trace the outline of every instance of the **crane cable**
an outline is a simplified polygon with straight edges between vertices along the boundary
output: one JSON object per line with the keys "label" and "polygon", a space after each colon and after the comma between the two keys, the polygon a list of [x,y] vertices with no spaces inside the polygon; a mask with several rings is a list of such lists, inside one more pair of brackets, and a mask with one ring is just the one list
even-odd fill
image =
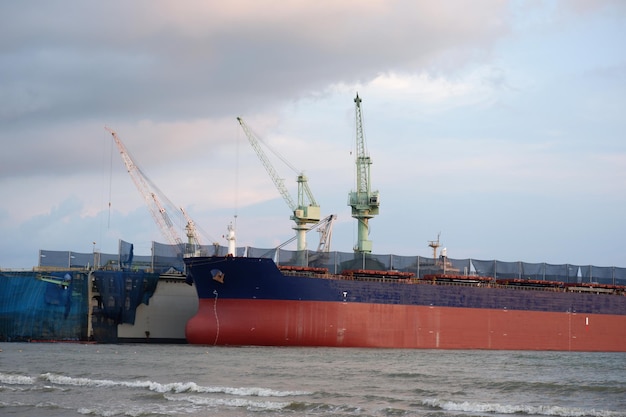
{"label": "crane cable", "polygon": [[110,143],[110,150],[109,155],[110,153],[109,170],[109,182],[108,207],[108,211],[107,230],[111,229],[110,228],[111,213],[111,209],[112,203],[111,204],[112,196],[112,189],[113,167],[113,141],[109,141]]}

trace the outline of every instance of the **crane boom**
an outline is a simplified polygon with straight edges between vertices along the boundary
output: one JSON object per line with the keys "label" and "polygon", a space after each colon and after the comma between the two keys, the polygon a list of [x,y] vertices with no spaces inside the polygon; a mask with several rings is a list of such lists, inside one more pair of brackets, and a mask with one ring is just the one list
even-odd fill
{"label": "crane boom", "polygon": [[[298,202],[294,201],[291,195],[287,189],[282,178],[278,174],[261,147],[259,139],[255,136],[241,117],[236,117],[256,153],[276,187],[291,210],[292,214],[290,218],[295,222],[294,230],[296,231],[297,239],[297,251],[300,252],[306,250],[306,232],[309,228],[309,224],[320,222],[320,208],[315,200],[311,191],[308,185],[308,178],[302,173],[297,174],[298,194]],[[284,158],[280,157],[290,168],[294,169]]]}
{"label": "crane boom", "polygon": [[238,117],[237,119],[245,133],[251,145],[255,151],[276,187],[287,204],[292,211],[296,210],[297,206],[286,187],[284,184],[284,180],[280,177],[260,146],[260,142],[245,123],[241,117]]}
{"label": "crane boom", "polygon": [[366,150],[365,140],[363,130],[361,103],[362,101],[357,92],[356,98],[354,99],[356,110],[356,191],[349,193],[349,204],[352,208],[352,217],[358,220],[358,240],[354,250],[359,253],[371,253],[372,249],[372,242],[368,239],[369,235],[369,219],[373,217],[379,213],[379,207],[380,203],[378,191],[371,191],[370,176],[370,167],[372,162]]}
{"label": "crane boom", "polygon": [[357,193],[369,193],[369,166],[371,165],[371,161],[366,149],[362,123],[362,111],[360,105],[362,101],[358,95],[354,100],[356,104],[356,153],[357,157],[356,164],[357,170],[356,174],[357,188]]}
{"label": "crane boom", "polygon": [[122,159],[135,185],[144,199],[149,209],[151,214],[163,235],[170,244],[175,245],[178,249],[179,253],[183,253],[185,245],[174,228],[173,224],[157,193],[152,190],[154,189],[158,190],[155,185],[151,184],[145,175],[133,160],[125,146],[115,131],[107,127],[105,128],[112,136],[120,153]]}

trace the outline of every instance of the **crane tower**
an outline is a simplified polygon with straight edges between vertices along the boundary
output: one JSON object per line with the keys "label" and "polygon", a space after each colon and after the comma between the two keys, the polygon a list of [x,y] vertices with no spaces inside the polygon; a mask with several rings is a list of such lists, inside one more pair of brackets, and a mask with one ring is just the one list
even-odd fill
{"label": "crane tower", "polygon": [[356,111],[356,190],[349,193],[349,204],[352,209],[352,217],[356,219],[358,223],[358,241],[353,250],[358,253],[372,253],[372,241],[368,240],[369,234],[369,220],[379,213],[379,207],[380,203],[378,191],[371,191],[370,176],[370,167],[372,162],[367,152],[363,131],[361,100],[357,92],[356,98],[354,99]]}

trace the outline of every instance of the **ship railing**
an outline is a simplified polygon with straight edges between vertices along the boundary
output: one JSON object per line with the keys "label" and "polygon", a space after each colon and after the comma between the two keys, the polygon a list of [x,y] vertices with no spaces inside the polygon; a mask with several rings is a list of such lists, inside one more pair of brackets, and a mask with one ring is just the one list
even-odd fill
{"label": "ship railing", "polygon": [[334,280],[352,280],[376,282],[398,282],[407,283],[416,282],[417,278],[392,278],[383,276],[379,277],[355,275],[348,275],[325,273],[310,271],[281,270],[281,273],[286,276],[310,277]]}
{"label": "ship railing", "polygon": [[452,281],[434,280],[436,281],[430,280],[420,279],[415,281],[419,284],[431,285],[446,286],[451,286],[474,287],[484,287],[486,288],[495,286],[492,282],[474,281],[469,280],[467,281]]}
{"label": "ship railing", "polygon": [[37,272],[39,271],[35,268],[0,268],[0,273],[13,273],[18,272],[16,273],[33,272]]}
{"label": "ship railing", "polygon": [[82,266],[58,267],[60,266],[37,266],[33,268],[32,267],[32,271],[37,272],[57,272],[74,271],[78,271],[80,272],[89,270],[89,268]]}
{"label": "ship railing", "polygon": [[571,287],[567,288],[568,292],[586,293],[603,294],[612,294],[616,292],[614,289],[601,288],[585,287]]}
{"label": "ship railing", "polygon": [[510,285],[493,282],[467,281],[468,282],[456,281],[436,281],[420,279],[415,279],[404,282],[430,285],[453,286],[473,287],[494,288],[528,291],[553,292],[581,292],[593,294],[612,295],[622,295],[626,296],[626,287],[622,286],[614,286],[613,288],[597,287],[573,286],[538,286]]}
{"label": "ship railing", "polygon": [[485,288],[492,288],[507,289],[529,291],[554,292],[564,292],[567,290],[563,287],[533,286],[509,285],[501,284],[491,281],[476,281],[468,280],[467,282],[459,281],[427,280],[421,279],[416,281],[420,284],[446,286],[478,287]]}
{"label": "ship railing", "polygon": [[495,288],[499,288],[516,290],[529,291],[552,292],[566,292],[566,288],[557,286],[532,286],[514,285],[500,284],[496,284],[492,286]]}
{"label": "ship railing", "polygon": [[308,277],[335,280],[351,280],[371,282],[391,282],[403,284],[431,285],[448,286],[491,288],[507,289],[525,291],[556,292],[583,292],[597,294],[610,294],[626,295],[626,287],[622,289],[618,288],[613,289],[584,287],[576,286],[561,286],[557,285],[553,286],[514,285],[482,280],[452,280],[448,281],[442,280],[433,280],[414,277],[410,278],[393,278],[382,276],[378,277],[370,276],[352,275],[347,275],[324,273],[319,273],[312,271],[300,271],[282,270],[282,275],[289,276]]}
{"label": "ship railing", "polygon": [[419,282],[416,278],[394,278],[386,276],[377,277],[356,275],[352,276],[348,275],[335,275],[334,279],[359,281],[372,282],[397,283],[410,284]]}
{"label": "ship railing", "polygon": [[329,273],[319,273],[312,271],[299,271],[281,270],[281,273],[285,276],[309,277],[329,279],[332,279],[337,276]]}
{"label": "ship railing", "polygon": [[498,284],[494,282],[489,282],[469,280],[465,282],[461,281],[428,280],[415,277],[407,278],[399,278],[384,276],[350,275],[323,273],[316,273],[312,271],[301,271],[281,270],[281,273],[286,276],[310,277],[337,280],[352,280],[368,282],[390,282],[407,284],[430,285],[455,286],[472,287],[482,287],[524,289],[544,290],[543,288],[535,287],[510,286]]}

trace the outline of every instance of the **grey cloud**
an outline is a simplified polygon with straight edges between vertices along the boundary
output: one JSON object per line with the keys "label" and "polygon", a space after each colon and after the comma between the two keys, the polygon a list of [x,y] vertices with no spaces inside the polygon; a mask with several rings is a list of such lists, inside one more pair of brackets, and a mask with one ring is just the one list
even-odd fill
{"label": "grey cloud", "polygon": [[[329,6],[327,11],[316,6],[282,5],[292,11],[273,17],[247,15],[244,7],[239,18],[227,14],[219,2],[208,8],[202,2],[194,3],[182,12],[184,17],[193,15],[194,9],[209,20],[204,23],[192,20],[189,24],[173,11],[169,18],[167,2],[112,2],[93,4],[62,2],[4,6],[6,36],[2,45],[2,90],[9,94],[0,111],[4,121],[76,119],[122,113],[127,118],[150,117],[181,118],[229,112],[248,106],[252,108],[323,87],[329,83],[371,79],[380,73],[400,68],[414,70],[427,67],[429,60],[443,50],[489,47],[489,43],[502,33],[503,26],[489,23],[506,19],[506,12],[498,2],[484,0],[480,14],[471,9],[458,20],[458,11],[424,2],[398,2],[377,8],[360,7],[347,9]],[[233,18],[232,24],[216,20],[225,14]],[[165,16],[157,14],[161,7]]]}
{"label": "grey cloud", "polygon": [[430,2],[396,1],[354,5],[344,2],[281,4],[279,9],[254,2],[198,2],[180,3],[161,1],[57,2],[3,2],[0,8],[3,35],[0,39],[0,139],[11,142],[11,147],[0,155],[0,164],[12,175],[32,175],[49,170],[64,173],[71,167],[76,172],[94,163],[84,156],[94,151],[88,130],[94,127],[93,138],[105,123],[134,124],[141,120],[152,120],[164,123],[205,118],[214,119],[267,111],[286,101],[322,90],[333,84],[366,82],[385,72],[406,72],[459,67],[490,47],[506,30],[507,11],[500,1],[484,0],[461,13],[455,8]]}

